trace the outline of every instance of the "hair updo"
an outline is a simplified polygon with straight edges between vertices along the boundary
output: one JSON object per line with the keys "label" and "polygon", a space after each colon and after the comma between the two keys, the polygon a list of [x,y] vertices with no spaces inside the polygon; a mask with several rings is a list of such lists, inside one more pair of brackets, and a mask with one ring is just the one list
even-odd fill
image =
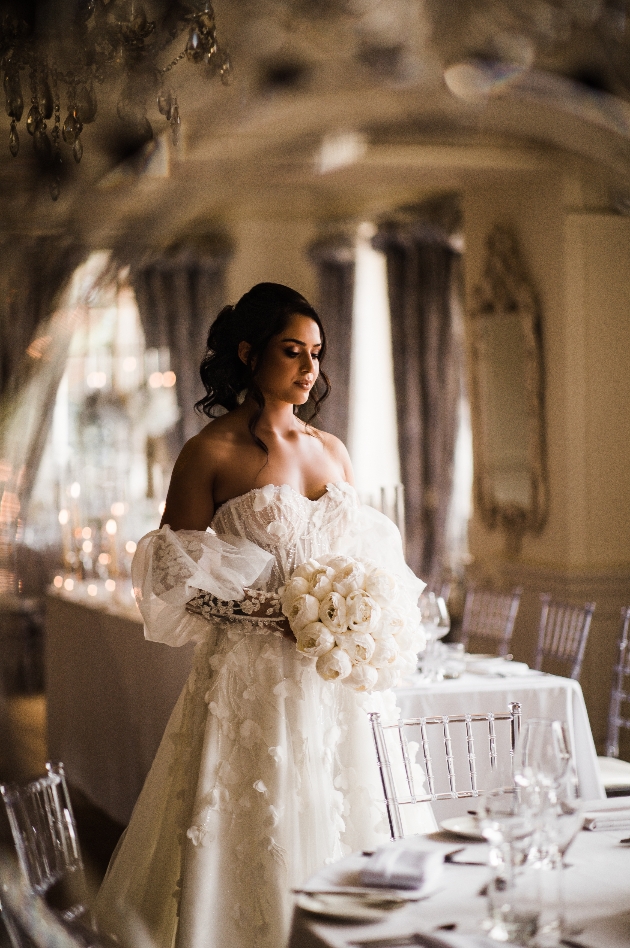
{"label": "hair updo", "polygon": [[[207,394],[195,404],[195,409],[211,418],[216,416],[216,407],[229,411],[237,407],[244,391],[251,396],[259,407],[249,422],[249,429],[256,444],[268,453],[266,445],[254,432],[265,405],[265,398],[256,381],[255,364],[259,364],[272,338],[284,331],[292,315],[302,315],[314,320],[321,334],[320,365],[326,353],[326,337],[319,315],[303,296],[296,291],[281,284],[265,282],[255,285],[234,305],[224,306],[209,329],[206,354],[201,362],[200,375]],[[321,403],[329,395],[330,385],[327,376],[321,371],[305,405],[294,407],[294,411],[306,422],[312,421],[319,412]],[[251,345],[246,363],[238,355],[239,344],[244,341]]]}

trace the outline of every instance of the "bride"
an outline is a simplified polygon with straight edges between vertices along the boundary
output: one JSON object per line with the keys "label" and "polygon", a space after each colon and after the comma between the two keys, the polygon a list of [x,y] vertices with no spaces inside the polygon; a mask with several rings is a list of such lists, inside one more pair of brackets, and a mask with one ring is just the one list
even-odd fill
{"label": "bride", "polygon": [[[300,654],[277,600],[277,591],[301,562],[333,550],[367,558],[387,566],[416,598],[424,586],[404,564],[399,534],[390,520],[357,502],[348,452],[339,440],[307,424],[330,388],[320,366],[327,344],[319,316],[300,294],[280,284],[264,283],[253,287],[235,306],[225,306],[211,327],[201,375],[208,395],[198,404],[213,421],[184,446],[173,471],[162,526],[141,540],[133,564],[134,587],[149,639],[176,646],[197,642],[193,669],[175,708],[127,830],[112,861],[94,909],[101,928],[128,942],[141,925],[158,948],[280,948],[285,943],[290,921],[291,891],[319,868],[352,851],[376,846],[388,838],[366,705],[392,711],[392,692],[365,696],[316,674],[313,659]],[[424,832],[435,828],[431,813],[425,813]]]}

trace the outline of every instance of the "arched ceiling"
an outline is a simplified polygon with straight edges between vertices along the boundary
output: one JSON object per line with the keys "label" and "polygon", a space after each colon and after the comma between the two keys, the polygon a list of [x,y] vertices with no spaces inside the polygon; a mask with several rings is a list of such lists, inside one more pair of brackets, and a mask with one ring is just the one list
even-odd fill
{"label": "arched ceiling", "polygon": [[[217,0],[215,6],[220,40],[230,49],[235,77],[229,88],[204,74],[204,67],[185,62],[172,73],[182,116],[182,143],[175,149],[163,117],[151,110],[155,139],[132,155],[123,155],[126,146],[116,114],[117,89],[111,84],[99,88],[99,114],[83,134],[84,158],[77,168],[70,159],[58,202],[52,203],[25,133],[18,158],[0,150],[1,229],[3,233],[73,233],[88,246],[101,247],[119,243],[166,244],[189,232],[219,226],[238,216],[310,216],[323,222],[382,211],[440,189],[470,186],[479,175],[494,176],[566,166],[567,160],[595,167],[621,195],[630,179],[630,111],[622,75],[615,72],[599,31],[582,21],[556,45],[542,44],[533,55],[522,44],[509,54],[522,62],[506,71],[504,62],[488,57],[505,55],[506,38],[518,34],[510,24],[517,0],[472,3],[456,0]],[[458,96],[445,83],[444,68],[464,66],[456,76]]]}

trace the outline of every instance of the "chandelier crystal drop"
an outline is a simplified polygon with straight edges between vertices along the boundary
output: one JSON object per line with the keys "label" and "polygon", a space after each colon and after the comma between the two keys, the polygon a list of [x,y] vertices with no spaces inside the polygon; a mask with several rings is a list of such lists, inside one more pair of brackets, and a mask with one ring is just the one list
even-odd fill
{"label": "chandelier crystal drop", "polygon": [[140,0],[75,0],[71,19],[60,24],[58,34],[38,35],[35,26],[10,13],[0,18],[0,71],[3,81],[6,113],[10,121],[8,143],[11,155],[16,158],[20,149],[19,125],[25,112],[25,125],[36,154],[48,176],[51,198],[58,199],[63,165],[71,157],[79,164],[83,155],[82,129],[97,118],[97,100],[95,86],[107,83],[120,85],[117,107],[118,117],[139,145],[153,137],[153,127],[148,111],[156,107],[169,125],[174,145],[181,140],[181,116],[170,74],[182,61],[206,66],[205,76],[216,76],[226,85],[232,80],[232,66],[228,52],[218,45],[215,17],[210,0],[176,0],[167,4],[164,15],[151,20]]}

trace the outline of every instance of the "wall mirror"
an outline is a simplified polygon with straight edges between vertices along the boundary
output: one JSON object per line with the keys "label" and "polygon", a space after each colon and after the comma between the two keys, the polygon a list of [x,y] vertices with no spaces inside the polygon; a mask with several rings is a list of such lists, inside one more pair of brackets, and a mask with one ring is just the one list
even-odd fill
{"label": "wall mirror", "polygon": [[485,267],[480,283],[475,289],[469,316],[471,355],[471,400],[473,427],[475,497],[482,520],[490,528],[500,527],[506,531],[506,547],[509,555],[517,555],[526,531],[541,532],[547,516],[547,488],[543,404],[543,369],[540,318],[536,297],[522,262],[516,237],[508,227],[496,225],[487,239]]}

